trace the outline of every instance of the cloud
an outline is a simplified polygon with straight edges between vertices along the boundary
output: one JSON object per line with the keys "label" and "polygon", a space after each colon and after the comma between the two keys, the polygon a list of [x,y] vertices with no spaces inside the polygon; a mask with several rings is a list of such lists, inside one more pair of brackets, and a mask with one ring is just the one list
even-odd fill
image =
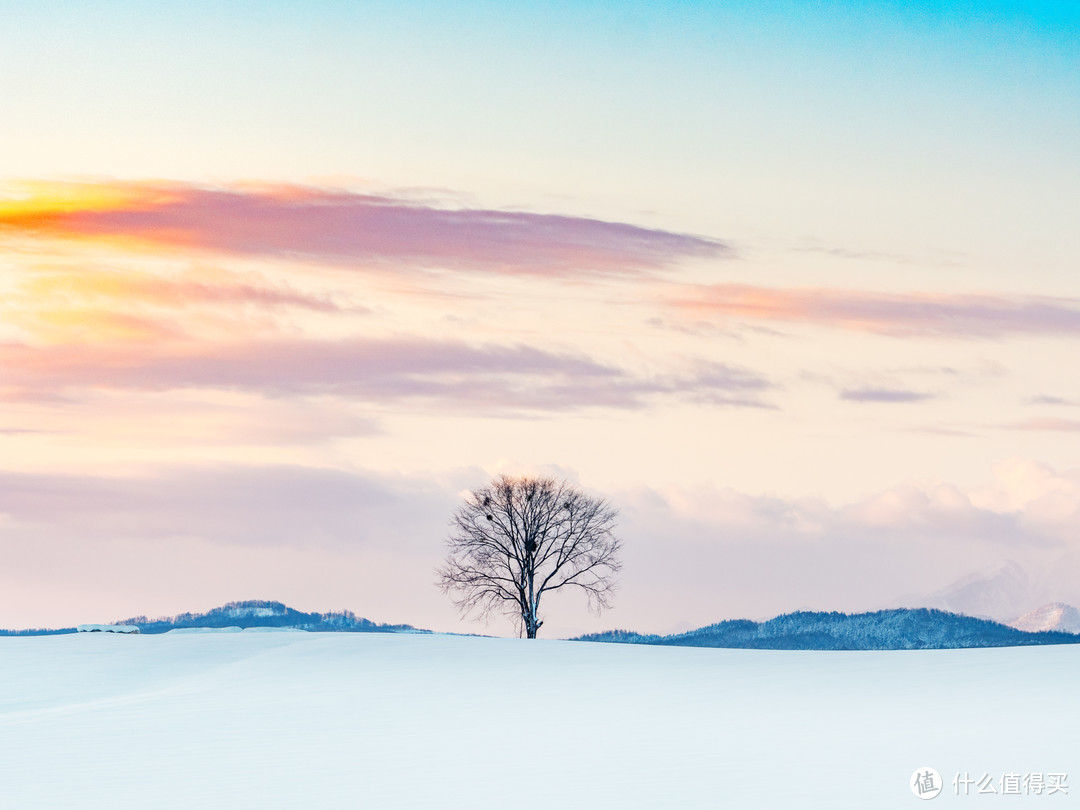
{"label": "cloud", "polygon": [[[724,487],[645,487],[613,494],[612,500],[623,509],[625,563],[617,625],[647,630],[664,628],[663,619],[699,625],[728,618],[762,618],[797,609],[858,611],[879,609],[904,594],[929,594],[980,568],[1010,559],[1017,560],[1040,581],[1045,577],[1046,601],[1080,600],[1080,588],[1074,580],[1052,576],[1063,560],[1080,560],[1080,471],[1058,473],[1041,465],[1017,461],[999,466],[987,487],[966,489],[944,482],[901,484],[836,506],[816,497],[790,498],[741,492]],[[664,605],[676,600],[682,614],[665,613]]]}
{"label": "cloud", "polygon": [[103,267],[92,261],[29,265],[7,279],[11,286],[0,299],[0,322],[11,338],[38,344],[106,345],[118,343],[163,345],[251,336],[255,332],[277,332],[320,319],[324,324],[341,315],[340,321],[373,314],[371,309],[355,302],[356,295],[338,291],[297,289],[296,284],[312,286],[310,280],[298,272],[287,280],[271,280],[256,272],[239,273],[218,268],[188,267],[181,270],[149,264],[138,269]]}
{"label": "cloud", "polygon": [[354,338],[343,340],[285,339],[203,346],[153,347],[149,345],[34,347],[16,344],[0,345],[0,360],[14,392],[21,397],[70,395],[81,388],[159,391],[189,388],[252,392],[271,397],[328,394],[381,403],[413,402],[419,406],[496,412],[559,411],[591,407],[642,408],[652,396],[677,396],[720,405],[767,407],[757,395],[772,386],[767,379],[748,370],[719,364],[700,364],[687,373],[651,377],[599,362],[580,354],[561,353],[523,345],[471,345],[456,341]]}
{"label": "cloud", "polygon": [[709,362],[698,362],[690,373],[662,377],[650,383],[641,383],[642,390],[660,393],[681,395],[690,400],[709,404],[759,408],[775,408],[772,404],[759,398],[761,394],[776,386],[766,378],[748,369],[721,363]]}
{"label": "cloud", "polygon": [[843,400],[857,402],[895,403],[902,403],[921,402],[934,398],[934,395],[924,392],[899,389],[871,388],[860,388],[856,389],[846,389],[840,392],[839,397]]}
{"label": "cloud", "polygon": [[[109,609],[113,616],[197,609],[231,599],[251,597],[294,600],[324,609],[350,607],[388,621],[410,621],[429,627],[461,629],[448,602],[437,595],[432,570],[442,557],[448,519],[463,492],[488,479],[492,472],[474,468],[423,476],[298,466],[203,465],[166,467],[138,475],[115,476],[38,474],[0,470],[0,546],[6,563],[0,573],[0,604],[9,616],[23,610],[27,623],[40,622],[10,595],[28,582],[59,592],[76,621],[122,593],[127,601]],[[1015,559],[1036,575],[1080,549],[1080,471],[1063,472],[1019,459],[999,466],[986,487],[965,489],[945,482],[903,484],[834,506],[818,498],[788,498],[718,487],[645,487],[604,493],[619,511],[625,563],[615,611],[589,623],[592,627],[629,626],[648,632],[686,621],[695,626],[726,618],[769,616],[800,608],[868,611],[906,593],[930,593],[971,572],[1004,559]],[[552,603],[552,627],[583,620],[575,604]],[[1080,595],[1078,584],[1061,577],[1047,600],[1075,601]],[[38,601],[37,614],[56,608]]]}
{"label": "cloud", "polygon": [[[213,281],[182,277],[158,277],[145,274],[97,269],[89,272],[84,269],[80,272],[63,271],[37,272],[22,285],[23,293],[34,299],[53,302],[73,299],[80,302],[105,301],[175,308],[180,307],[223,306],[233,308],[250,305],[266,308],[291,307],[322,313],[341,313],[345,308],[328,298],[315,296],[284,287],[241,282],[230,279],[221,271],[216,272],[217,279]],[[349,307],[349,311],[359,311],[354,307]]]}
{"label": "cloud", "polygon": [[141,477],[118,477],[0,472],[0,511],[9,522],[25,527],[48,526],[76,530],[80,542],[103,542],[113,538],[166,539],[180,537],[197,537],[221,544],[299,547],[325,545],[344,547],[357,544],[407,551],[405,541],[419,541],[426,532],[443,527],[453,497],[434,482],[337,470],[292,466],[250,467],[223,465],[202,467],[174,467]]}
{"label": "cloud", "polygon": [[1058,418],[1035,418],[1009,424],[1008,427],[1018,430],[1035,431],[1080,432],[1080,420],[1074,420]]}
{"label": "cloud", "polygon": [[1040,395],[1029,398],[1025,404],[1036,405],[1054,405],[1075,406],[1080,405],[1080,401],[1067,399],[1061,397],[1045,395]]}
{"label": "cloud", "polygon": [[738,284],[720,284],[693,288],[693,297],[681,297],[672,301],[674,307],[697,318],[704,316],[778,322],[804,323],[852,331],[902,337],[997,338],[1015,335],[1047,335],[1080,336],[1080,302],[1069,298],[963,294],[901,294],[817,288],[778,289]]}
{"label": "cloud", "polygon": [[460,629],[451,608],[434,586],[434,568],[443,555],[442,541],[459,489],[476,483],[476,474],[451,475],[443,480],[295,466],[208,465],[162,468],[149,474],[121,476],[53,475],[0,472],[0,549],[6,562],[0,573],[0,605],[5,627],[60,626],[86,621],[106,621],[139,614],[159,615],[209,608],[231,600],[250,598],[280,599],[299,607],[323,610],[349,608],[376,620]]}
{"label": "cloud", "polygon": [[175,183],[32,184],[20,197],[0,205],[0,228],[19,234],[129,240],[171,248],[199,249],[235,255],[309,259],[349,264],[445,269],[562,277],[582,275],[632,275],[657,270],[685,258],[727,256],[731,249],[717,240],[583,217],[483,209],[441,208],[399,197],[297,186],[251,187],[205,187]]}

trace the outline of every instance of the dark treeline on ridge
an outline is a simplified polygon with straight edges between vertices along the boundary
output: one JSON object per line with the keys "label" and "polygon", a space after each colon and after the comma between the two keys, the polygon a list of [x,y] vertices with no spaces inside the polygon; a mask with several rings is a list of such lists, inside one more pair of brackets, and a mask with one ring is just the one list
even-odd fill
{"label": "dark treeline on ridge", "polygon": [[[352,611],[303,613],[276,601],[249,600],[230,603],[203,613],[185,613],[174,616],[151,619],[145,616],[138,616],[118,621],[114,624],[138,626],[141,634],[159,634],[175,629],[240,627],[238,628],[267,627],[293,628],[316,632],[430,632],[417,629],[407,624],[382,624],[357,616]],[[77,632],[75,627],[63,629],[0,630],[0,635],[15,636],[54,635]]]}
{"label": "dark treeline on ridge", "polygon": [[[882,650],[970,648],[1080,643],[1080,634],[1052,631],[1028,633],[994,621],[931,609],[900,609],[854,614],[835,612],[791,612],[760,623],[749,620],[728,620],[682,633],[663,636],[616,630],[584,635],[571,640],[580,641],[676,646],[792,650]],[[170,617],[150,619],[141,615],[115,623],[138,626],[142,634],[158,634],[185,628],[292,628],[316,632],[430,633],[407,624],[380,624],[346,611],[321,613],[299,611],[275,601],[235,601],[203,613],[185,613]],[[55,635],[77,632],[75,627],[56,629],[0,630],[0,636],[28,636]]]}
{"label": "dark treeline on ridge", "polygon": [[863,650],[940,649],[1080,643],[1080,635],[1066,632],[1025,632],[994,621],[925,608],[913,609],[902,608],[859,614],[848,614],[837,612],[796,612],[782,615],[767,621],[729,620],[683,633],[664,636],[643,634],[622,630],[584,635],[574,640],[600,642],[679,646],[796,650]]}

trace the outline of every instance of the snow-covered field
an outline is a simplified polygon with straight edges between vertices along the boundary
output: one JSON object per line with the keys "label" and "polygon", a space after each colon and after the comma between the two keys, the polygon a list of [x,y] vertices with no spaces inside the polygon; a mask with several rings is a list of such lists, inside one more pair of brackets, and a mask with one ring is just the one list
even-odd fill
{"label": "snow-covered field", "polygon": [[0,639],[0,806],[7,808],[379,808],[882,808],[922,806],[907,784],[915,768],[931,765],[950,783],[954,774],[1069,773],[1069,795],[954,796],[951,783],[931,805],[1058,807],[1080,806],[1080,646],[908,652],[786,652],[669,648],[441,636],[362,634],[230,633],[123,636],[104,634]]}

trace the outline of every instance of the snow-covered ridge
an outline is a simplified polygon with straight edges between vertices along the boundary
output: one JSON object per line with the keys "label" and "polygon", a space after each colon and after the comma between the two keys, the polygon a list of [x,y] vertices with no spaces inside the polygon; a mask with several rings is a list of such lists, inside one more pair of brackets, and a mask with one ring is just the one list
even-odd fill
{"label": "snow-covered ridge", "polygon": [[1028,632],[1059,631],[1073,633],[1080,633],[1080,610],[1068,604],[1058,602],[1045,605],[1010,622],[1010,626]]}
{"label": "snow-covered ridge", "polygon": [[618,630],[581,636],[578,640],[668,646],[713,647],[788,650],[875,650],[944,649],[1080,643],[1080,635],[1041,628],[1035,633],[989,620],[937,610],[899,608],[868,613],[848,614],[837,612],[798,612],[782,615],[768,621],[732,620],[669,636],[645,635],[623,630]]}
{"label": "snow-covered ridge", "polygon": [[382,624],[357,616],[351,611],[321,613],[300,611],[276,601],[250,600],[229,603],[202,613],[185,613],[170,617],[151,619],[145,616],[132,617],[117,624],[138,626],[143,634],[165,633],[178,629],[226,629],[232,627],[243,629],[270,628],[316,631],[365,632],[424,632],[405,624]]}

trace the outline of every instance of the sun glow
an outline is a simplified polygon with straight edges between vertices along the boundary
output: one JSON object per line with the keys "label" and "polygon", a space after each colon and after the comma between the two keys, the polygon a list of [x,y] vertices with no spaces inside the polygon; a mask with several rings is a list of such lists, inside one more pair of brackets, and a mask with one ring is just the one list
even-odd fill
{"label": "sun glow", "polygon": [[28,181],[20,181],[7,184],[0,191],[0,225],[23,227],[47,226],[67,216],[86,212],[122,210],[131,207],[137,200],[145,205],[146,187],[138,188],[112,183],[91,183]]}

